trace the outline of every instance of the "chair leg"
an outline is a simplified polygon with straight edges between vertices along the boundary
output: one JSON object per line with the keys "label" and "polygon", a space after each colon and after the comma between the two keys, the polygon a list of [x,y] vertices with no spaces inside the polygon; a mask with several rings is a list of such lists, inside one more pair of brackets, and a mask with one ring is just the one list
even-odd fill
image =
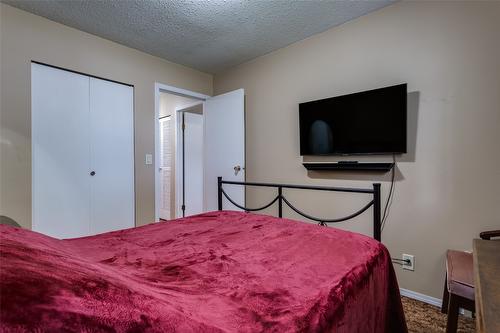
{"label": "chair leg", "polygon": [[444,284],[443,296],[442,301],[441,312],[445,314],[448,312],[449,300],[449,292],[447,286],[447,275],[445,275]]}
{"label": "chair leg", "polygon": [[457,332],[457,328],[459,312],[459,305],[457,297],[453,295],[452,294],[449,298],[448,315],[447,322],[446,333],[455,333]]}

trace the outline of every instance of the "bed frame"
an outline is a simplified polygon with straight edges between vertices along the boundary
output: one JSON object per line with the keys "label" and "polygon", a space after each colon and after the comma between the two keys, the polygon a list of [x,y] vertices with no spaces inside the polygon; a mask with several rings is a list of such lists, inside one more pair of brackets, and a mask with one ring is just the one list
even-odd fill
{"label": "bed frame", "polygon": [[[348,220],[358,216],[364,212],[373,205],[373,238],[381,242],[381,187],[380,183],[373,183],[373,188],[369,189],[355,188],[311,186],[283,184],[248,182],[227,181],[222,179],[222,177],[218,177],[218,210],[223,210],[223,196],[230,202],[237,207],[247,212],[260,211],[272,206],[277,200],[278,204],[278,217],[283,218],[283,202],[294,211],[298,214],[308,219],[318,222],[318,225],[325,226],[329,223],[336,223]],[[340,218],[330,219],[318,218],[303,212],[298,209],[287,200],[283,194],[283,189],[299,189],[325,191],[359,193],[369,194],[373,195],[373,199],[359,210],[347,216]],[[277,195],[270,203],[258,208],[249,208],[240,205],[230,198],[223,188],[223,184],[232,185],[266,187],[277,188]]]}

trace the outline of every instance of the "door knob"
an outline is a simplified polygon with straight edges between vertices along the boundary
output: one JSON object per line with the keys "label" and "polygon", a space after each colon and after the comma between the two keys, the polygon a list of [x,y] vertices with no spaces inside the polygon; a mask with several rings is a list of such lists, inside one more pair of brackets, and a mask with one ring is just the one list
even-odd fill
{"label": "door knob", "polygon": [[90,174],[92,176],[93,176],[97,173],[95,171],[91,171]]}
{"label": "door knob", "polygon": [[235,167],[234,165],[234,169],[233,167],[235,173],[235,177],[241,170],[241,166],[240,165],[236,165]]}

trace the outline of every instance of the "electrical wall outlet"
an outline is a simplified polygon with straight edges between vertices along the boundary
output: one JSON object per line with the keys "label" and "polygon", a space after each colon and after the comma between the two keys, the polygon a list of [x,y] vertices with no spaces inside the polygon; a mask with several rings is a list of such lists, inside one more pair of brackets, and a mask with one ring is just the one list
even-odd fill
{"label": "electrical wall outlet", "polygon": [[[414,271],[415,269],[415,260],[413,255],[405,254],[402,255],[403,263],[402,268],[406,270],[409,270]],[[409,259],[409,263],[408,261]]]}

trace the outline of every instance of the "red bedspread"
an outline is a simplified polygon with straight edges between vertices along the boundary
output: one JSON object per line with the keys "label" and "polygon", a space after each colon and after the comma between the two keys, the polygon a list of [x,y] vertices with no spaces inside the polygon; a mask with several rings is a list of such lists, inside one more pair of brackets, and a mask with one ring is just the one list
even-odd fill
{"label": "red bedspread", "polygon": [[362,235],[305,223],[259,215],[235,212],[213,212],[193,217],[77,239],[59,240],[26,230],[0,225],[1,258],[0,281],[1,303],[0,332],[33,331],[140,332],[407,332],[397,284],[388,251],[382,244]]}

